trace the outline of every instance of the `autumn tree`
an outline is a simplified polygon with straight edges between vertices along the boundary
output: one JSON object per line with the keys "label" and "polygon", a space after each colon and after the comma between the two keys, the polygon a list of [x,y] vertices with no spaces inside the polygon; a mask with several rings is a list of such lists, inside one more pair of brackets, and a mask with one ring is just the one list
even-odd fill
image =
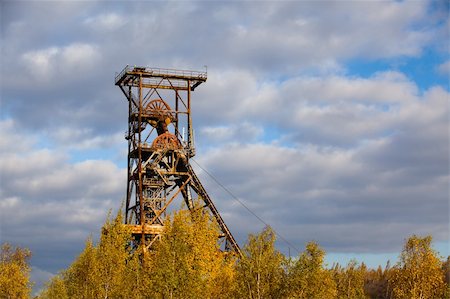
{"label": "autumn tree", "polygon": [[102,229],[102,232],[96,253],[96,265],[98,273],[96,273],[95,277],[97,281],[98,294],[100,298],[126,298],[128,295],[123,293],[123,287],[127,264],[127,263],[131,256],[130,246],[131,232],[123,223],[122,213],[119,212],[113,221],[108,217],[106,222]]}
{"label": "autumn tree", "polygon": [[99,243],[96,247],[90,237],[87,241],[83,251],[67,270],[63,271],[52,279],[41,294],[39,298],[84,298],[88,299],[93,298],[129,298],[129,293],[126,293],[127,262],[132,259],[128,245],[131,238],[131,233],[122,223],[122,218],[119,212],[117,216],[113,221],[108,217],[103,227]]}
{"label": "autumn tree", "polygon": [[174,214],[172,219],[165,220],[165,228],[161,237],[161,241],[155,244],[155,249],[151,256],[148,270],[151,274],[153,293],[150,297],[157,298],[228,298],[231,290],[228,283],[232,282],[234,274],[233,269],[233,257],[221,252],[218,243],[219,230],[216,220],[196,205],[192,211],[182,210]]}
{"label": "autumn tree", "polygon": [[367,270],[365,274],[365,278],[364,289],[366,294],[372,299],[386,299],[391,298],[390,293],[391,293],[389,287],[388,280],[391,272],[390,261],[388,261],[384,269],[380,265],[376,270],[374,269]]}
{"label": "autumn tree", "polygon": [[146,294],[150,288],[150,283],[149,274],[151,273],[146,273],[145,269],[142,262],[142,255],[137,253],[142,253],[142,248],[137,248],[128,258],[127,256],[126,266],[124,271],[121,275],[123,279],[120,288],[120,298],[135,299],[147,298],[151,298],[150,296],[146,296]]}
{"label": "autumn tree", "polygon": [[406,242],[400,256],[400,260],[394,269],[389,281],[392,287],[393,298],[398,299],[432,299],[445,298],[446,286],[444,279],[444,275],[441,269],[441,262],[436,252],[431,248],[432,236],[427,236],[423,238],[413,235]]}
{"label": "autumn tree", "polygon": [[45,289],[41,291],[40,295],[37,297],[40,299],[50,299],[54,298],[65,299],[69,299],[68,291],[67,290],[66,283],[60,274],[58,274],[49,281],[46,285]]}
{"label": "autumn tree", "polygon": [[345,268],[340,267],[342,266],[336,265],[333,269],[333,277],[336,283],[337,289],[337,299],[364,299],[368,298],[365,293],[364,288],[365,280],[365,276],[367,269],[363,262],[360,266],[355,260],[351,260]]}
{"label": "autumn tree", "polygon": [[[98,281],[98,266],[96,256],[96,249],[90,237],[86,242],[85,248],[82,252],[66,271],[64,271],[61,275],[64,282],[64,286],[70,298],[94,298],[98,293],[98,289],[97,285]],[[58,288],[63,287],[56,281],[49,286]],[[63,292],[63,289],[54,292]],[[58,277],[55,278],[57,281]]]}
{"label": "autumn tree", "polygon": [[330,271],[324,268],[324,262],[325,252],[316,242],[311,242],[306,245],[306,249],[299,257],[290,268],[289,275],[289,298],[297,298],[320,299],[325,298],[329,299],[336,298],[337,293],[336,284],[333,279]]}
{"label": "autumn tree", "polygon": [[442,269],[444,273],[445,278],[445,282],[449,285],[450,285],[450,256],[448,256],[446,260],[446,261],[443,262]]}
{"label": "autumn tree", "polygon": [[242,251],[242,256],[239,261],[236,268],[236,277],[237,287],[236,292],[238,298],[281,298],[284,294],[286,278],[284,269],[285,259],[283,255],[276,249],[274,245],[276,238],[273,230],[267,226],[260,234],[254,235],[250,234],[247,242]]}
{"label": "autumn tree", "polygon": [[450,299],[450,256],[448,256],[446,260],[443,262],[442,266],[442,270],[444,274],[445,283],[446,283],[445,299]]}
{"label": "autumn tree", "polygon": [[0,255],[0,298],[10,299],[15,299],[28,298],[31,292],[32,285],[29,280],[30,272],[29,260],[31,256],[31,252],[27,249],[23,249],[19,247],[13,248],[10,244],[6,243],[2,245]]}
{"label": "autumn tree", "polygon": [[120,212],[113,221],[108,217],[101,234],[99,243],[95,246],[89,238],[83,251],[67,270],[63,271],[52,279],[40,295],[40,299],[61,298],[215,298],[229,298],[233,290],[234,280],[234,267],[236,260],[235,256],[220,251],[218,242],[219,230],[217,222],[201,209],[199,208],[191,212],[185,210],[175,213],[173,217],[165,222],[165,230],[161,237],[161,241],[155,243],[154,250],[143,256],[140,248],[135,249],[130,248],[131,234],[128,228],[122,224],[122,218]]}

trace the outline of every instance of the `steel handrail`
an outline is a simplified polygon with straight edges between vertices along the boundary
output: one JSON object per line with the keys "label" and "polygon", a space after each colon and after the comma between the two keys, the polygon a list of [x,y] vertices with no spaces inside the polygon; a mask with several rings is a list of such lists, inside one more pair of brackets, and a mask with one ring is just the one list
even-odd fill
{"label": "steel handrail", "polygon": [[129,67],[129,65],[125,66],[123,70],[117,75],[115,77],[115,84],[117,84],[117,83],[122,76],[126,73]]}
{"label": "steel handrail", "polygon": [[136,69],[140,69],[147,73],[157,76],[171,76],[190,77],[198,79],[207,80],[207,71],[203,72],[202,71],[182,70],[172,69],[166,68],[144,67],[126,65],[122,71],[115,76],[115,83],[117,83],[126,73],[131,72]]}

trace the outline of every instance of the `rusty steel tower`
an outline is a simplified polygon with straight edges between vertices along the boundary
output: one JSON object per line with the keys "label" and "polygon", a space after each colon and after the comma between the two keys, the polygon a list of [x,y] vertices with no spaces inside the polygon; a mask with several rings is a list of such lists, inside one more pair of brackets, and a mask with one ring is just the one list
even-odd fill
{"label": "rusty steel tower", "polygon": [[189,159],[195,155],[194,138],[191,117],[191,91],[207,80],[207,72],[190,71],[130,66],[126,66],[115,78],[115,85],[119,86],[128,101],[128,129],[125,137],[128,142],[128,157],[127,190],[125,213],[125,223],[131,227],[134,239],[137,244],[142,244],[145,251],[150,249],[152,245],[159,237],[163,230],[166,212],[170,204],[178,197],[182,198],[191,211],[196,198],[204,203],[203,207],[210,215],[216,219],[221,231],[219,238],[223,250],[240,253],[239,247],[202,184],[189,163]]}

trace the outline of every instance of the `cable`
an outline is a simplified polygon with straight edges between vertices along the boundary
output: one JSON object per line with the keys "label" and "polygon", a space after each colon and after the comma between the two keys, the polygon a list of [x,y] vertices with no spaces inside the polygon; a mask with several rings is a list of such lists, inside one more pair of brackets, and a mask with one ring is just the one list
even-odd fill
{"label": "cable", "polygon": [[[216,184],[220,186],[223,189],[233,198],[239,203],[249,212],[262,223],[267,226],[271,226],[247,206],[236,196],[219,181],[214,176],[198,163],[195,159],[191,158],[190,160],[192,161],[202,170],[212,179],[214,180]],[[298,249],[293,245],[285,238],[272,227],[272,229],[276,235],[288,245],[288,247],[292,248],[297,251],[298,255],[301,251]]]}

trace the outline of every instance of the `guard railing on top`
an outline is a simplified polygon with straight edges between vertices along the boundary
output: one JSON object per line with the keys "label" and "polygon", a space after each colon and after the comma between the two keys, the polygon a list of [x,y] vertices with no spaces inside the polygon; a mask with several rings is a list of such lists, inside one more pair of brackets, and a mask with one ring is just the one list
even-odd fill
{"label": "guard railing on top", "polygon": [[131,66],[127,65],[120,73],[115,76],[115,84],[123,77],[125,73],[130,72],[134,70],[145,71],[143,72],[149,73],[156,76],[173,76],[191,78],[205,80],[207,79],[207,72],[184,70],[161,68],[143,67]]}
{"label": "guard railing on top", "polygon": [[115,84],[117,84],[117,83],[122,76],[130,69],[129,65],[127,65],[118,75],[116,72],[115,80]]}

